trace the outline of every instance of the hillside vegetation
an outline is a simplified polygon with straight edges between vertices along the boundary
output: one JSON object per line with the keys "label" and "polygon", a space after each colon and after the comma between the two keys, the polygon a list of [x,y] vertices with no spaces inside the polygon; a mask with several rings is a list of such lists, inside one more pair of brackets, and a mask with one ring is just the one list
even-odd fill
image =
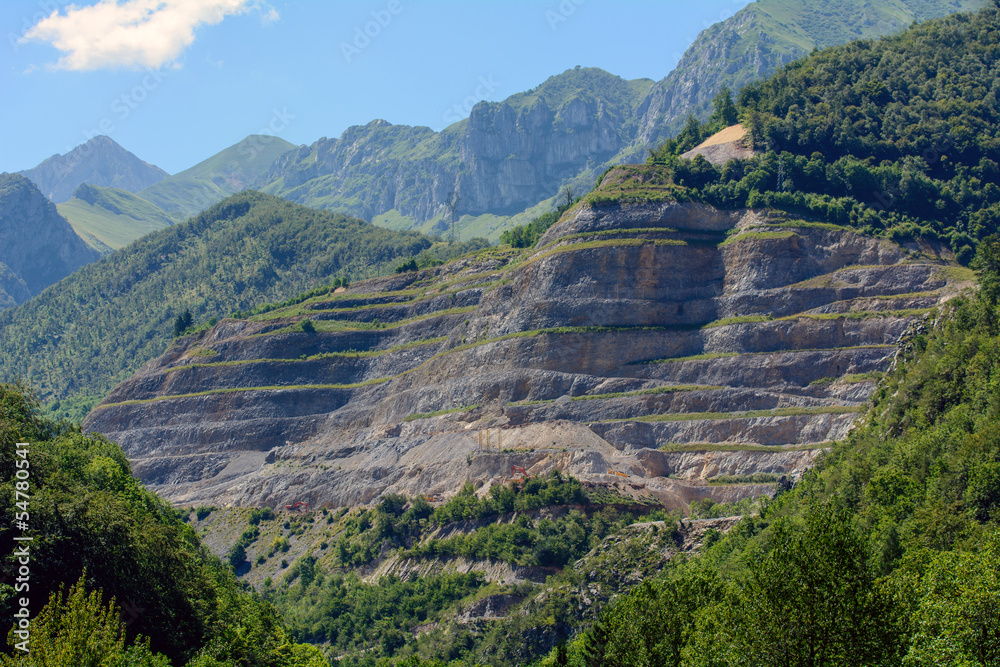
{"label": "hillside vegetation", "polygon": [[57,415],[80,419],[107,390],[166,349],[173,336],[173,320],[188,310],[196,324],[269,302],[280,301],[308,289],[330,284],[335,278],[373,275],[381,266],[388,271],[398,257],[409,257],[433,245],[430,239],[413,232],[393,232],[341,215],[311,210],[272,196],[249,191],[228,198],[187,222],[147,236],[89,266],[19,308],[0,313],[0,378],[26,380],[45,401],[63,402],[52,406]]}
{"label": "hillside vegetation", "polygon": [[[973,14],[959,14],[920,25],[900,35],[873,42],[864,40],[824,51],[788,66],[767,80],[741,89],[734,106],[726,93],[716,99],[716,114],[708,125],[690,120],[682,133],[659,148],[649,162],[666,167],[673,183],[689,189],[677,195],[725,207],[775,207],[896,239],[919,238],[945,241],[963,265],[971,261],[977,241],[1000,230],[1000,140],[997,92],[1000,85],[1000,30],[995,7]],[[737,118],[742,120],[759,155],[716,167],[699,157],[692,161],[676,157]]]}
{"label": "hillside vegetation", "polygon": [[[320,667],[326,664],[317,649],[295,643],[270,605],[245,592],[227,567],[204,549],[190,527],[181,522],[167,503],[142,488],[131,475],[122,449],[98,436],[84,436],[77,430],[41,418],[38,405],[23,386],[1,384],[0,389],[0,494],[4,498],[0,540],[13,555],[15,545],[29,544],[30,588],[14,588],[19,560],[11,556],[3,559],[0,604],[4,619],[5,652],[0,653],[0,665],[70,667],[109,665],[136,667],[216,667],[223,665],[246,667]],[[31,618],[30,658],[13,648],[21,639],[6,630],[26,597]],[[15,529],[15,519],[26,520],[28,529]],[[15,536],[30,536],[33,541],[16,543]]]}
{"label": "hillside vegetation", "polygon": [[681,132],[688,115],[704,120],[712,114],[712,99],[724,89],[738,90],[748,84],[768,77],[783,66],[818,49],[844,44],[852,40],[877,38],[904,30],[914,23],[944,16],[957,11],[974,11],[984,7],[984,0],[884,0],[876,3],[863,0],[761,0],[748,4],[730,17],[703,30],[687,50],[673,71],[652,88],[640,108],[639,139],[647,145],[655,145]]}
{"label": "hillside vegetation", "polygon": [[172,217],[155,205],[128,191],[115,188],[106,188],[84,184],[77,188],[71,199],[57,205],[57,210],[70,224],[76,233],[92,247],[103,254],[124,247],[141,236],[170,226],[181,220]]}

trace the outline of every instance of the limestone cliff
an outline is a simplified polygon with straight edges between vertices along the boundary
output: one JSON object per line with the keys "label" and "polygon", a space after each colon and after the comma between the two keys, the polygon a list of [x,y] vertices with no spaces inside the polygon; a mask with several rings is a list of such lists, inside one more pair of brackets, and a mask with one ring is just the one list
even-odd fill
{"label": "limestone cliff", "polygon": [[705,496],[731,500],[762,491],[760,485],[708,485],[710,478],[763,472],[794,477],[811,464],[829,440],[844,437],[909,325],[956,289],[954,274],[940,259],[831,225],[771,217],[757,210],[721,211],[703,205],[665,202],[575,208],[529,252],[494,250],[436,268],[379,279],[246,321],[224,320],[207,332],[181,339],[167,353],[111,392],[83,425],[112,437],[125,448],[140,479],[176,502],[263,505],[309,500],[313,506],[367,503],[387,491],[448,496],[468,480],[489,485],[509,477],[516,465],[535,475],[554,468],[631,495],[650,495],[675,508]]}
{"label": "limestone cliff", "polygon": [[54,155],[33,168],[20,173],[37,185],[40,190],[53,201],[58,203],[68,201],[79,186],[83,184],[119,188],[134,193],[169,176],[165,171],[140,159],[107,136],[99,135],[63,155]]}
{"label": "limestone cliff", "polygon": [[59,215],[53,203],[45,198],[33,183],[22,175],[0,173],[0,308],[17,305],[86,264],[97,260],[100,254],[88,246],[74,231],[67,221]]}
{"label": "limestone cliff", "polygon": [[306,205],[341,210],[369,220],[391,210],[420,222],[443,215],[452,192],[460,193],[456,213],[517,213],[557,194],[562,183],[614,156],[633,140],[635,107],[653,82],[647,79],[627,81],[596,68],[576,68],[552,77],[533,90],[511,96],[502,102],[480,102],[471,109],[470,116],[436,133],[429,128],[394,125],[382,120],[349,129],[336,139],[322,139],[277,159],[263,180],[264,190]]}
{"label": "limestone cliff", "polygon": [[913,23],[943,16],[958,11],[976,11],[984,5],[983,0],[893,0],[889,2],[871,2],[867,0],[763,0],[746,5],[733,15],[706,28],[689,47],[669,75],[652,87],[637,111],[639,117],[636,141],[641,145],[656,145],[680,132],[687,115],[693,115],[704,120],[712,113],[711,100],[725,87],[736,92],[750,82],[761,80],[792,61],[807,55],[814,49],[838,45],[857,39],[871,39],[901,31]]}

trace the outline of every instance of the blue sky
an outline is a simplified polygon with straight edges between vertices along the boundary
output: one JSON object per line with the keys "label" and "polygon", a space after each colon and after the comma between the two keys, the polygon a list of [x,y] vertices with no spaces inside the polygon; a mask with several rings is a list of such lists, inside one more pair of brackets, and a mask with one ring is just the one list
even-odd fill
{"label": "blue sky", "polygon": [[464,115],[477,99],[498,100],[538,85],[548,77],[577,65],[599,67],[628,79],[665,77],[700,30],[737,12],[748,0],[617,0],[371,0],[304,0],[297,2],[274,0],[75,0],[76,12],[66,0],[4,0],[0,65],[0,172],[29,168],[53,154],[62,153],[102,132],[140,157],[174,174],[254,133],[271,133],[297,144],[340,135],[347,127],[380,118],[394,123],[442,128]]}

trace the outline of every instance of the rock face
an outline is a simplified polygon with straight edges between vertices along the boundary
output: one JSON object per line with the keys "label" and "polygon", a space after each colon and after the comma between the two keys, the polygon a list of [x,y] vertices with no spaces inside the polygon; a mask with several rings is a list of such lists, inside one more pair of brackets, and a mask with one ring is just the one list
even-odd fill
{"label": "rock face", "polygon": [[67,221],[59,215],[53,203],[45,198],[32,182],[20,175],[0,173],[0,308],[13,306],[23,302],[46,287],[60,280],[84,265],[97,260],[101,255],[87,245],[73,230]]}
{"label": "rock face", "polygon": [[456,213],[517,213],[559,193],[560,185],[588,168],[595,168],[630,144],[635,131],[630,122],[637,104],[653,82],[647,79],[627,81],[596,68],[577,68],[552,77],[534,90],[514,95],[500,103],[481,102],[472,107],[470,116],[437,133],[429,128],[394,125],[382,120],[346,130],[338,139],[322,139],[276,160],[264,180],[271,183],[264,190],[310,206],[339,209],[368,220],[391,209],[420,222],[443,215],[452,192],[460,193]]}
{"label": "rock face", "polygon": [[348,129],[337,139],[322,139],[276,160],[266,175],[263,190],[308,206],[345,212],[369,220],[389,212],[392,228],[419,228],[427,232],[443,231],[450,194],[459,193],[457,215],[514,215],[558,194],[564,185],[573,185],[578,192],[589,189],[606,166],[645,157],[646,151],[678,133],[689,114],[705,120],[711,115],[713,98],[724,86],[736,91],[818,48],[890,34],[906,28],[912,22],[983,7],[983,0],[894,0],[888,3],[865,0],[759,0],[701,32],[668,76],[656,83],[648,79],[627,81],[597,68],[576,68],[552,77],[533,90],[513,95],[502,102],[480,102],[463,121],[452,111],[445,119],[458,121],[438,133],[429,128],[392,125],[382,119]]}
{"label": "rock face", "polygon": [[55,155],[47,159],[34,168],[19,173],[31,180],[48,198],[57,203],[68,201],[79,186],[85,183],[98,186],[119,188],[135,193],[169,176],[165,171],[140,159],[106,136],[101,135],[93,138],[64,155]]}
{"label": "rock face", "polygon": [[713,98],[726,86],[735,93],[750,82],[765,78],[783,66],[808,54],[812,49],[840,45],[856,39],[871,39],[903,30],[913,22],[939,17],[958,11],[976,11],[985,4],[980,0],[900,0],[892,2],[871,2],[867,0],[762,0],[747,5],[732,16],[705,29],[685,52],[674,70],[652,88],[638,110],[637,143],[656,145],[679,132],[689,113],[706,120],[711,113]]}
{"label": "rock face", "polygon": [[[773,219],[755,211],[721,211],[699,204],[658,203],[579,209],[551,229],[530,254],[494,251],[433,269],[359,283],[343,293],[314,299],[249,321],[224,320],[210,330],[184,339],[115,390],[88,417],[83,427],[106,434],[124,446],[138,478],[175,502],[272,505],[307,499],[314,506],[367,503],[386,491],[449,495],[468,480],[488,485],[509,478],[515,465],[539,475],[555,468],[626,494],[654,496],[673,508],[705,496],[732,500],[761,491],[760,485],[708,486],[708,477],[761,473],[794,476],[810,465],[828,441],[844,437],[910,323],[955,290],[940,261],[830,225]],[[306,315],[314,332],[295,324]]]}

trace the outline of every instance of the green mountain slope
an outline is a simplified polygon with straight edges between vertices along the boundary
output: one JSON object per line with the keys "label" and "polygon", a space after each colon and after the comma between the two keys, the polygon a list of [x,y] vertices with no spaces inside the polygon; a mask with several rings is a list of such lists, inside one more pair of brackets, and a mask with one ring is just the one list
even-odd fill
{"label": "green mountain slope", "polygon": [[479,234],[496,240],[505,227],[506,219],[557,195],[561,187],[586,171],[593,180],[592,170],[630,144],[635,130],[634,115],[636,106],[653,82],[648,79],[626,80],[597,68],[575,68],[553,76],[533,89],[498,102],[481,102],[473,107],[470,116],[438,132],[425,127],[393,125],[380,120],[346,130],[338,139],[324,139],[284,155],[268,172],[263,190],[306,205],[345,212],[399,228],[409,228],[438,233],[446,231],[449,197],[457,191],[459,198],[455,210],[462,239]]}
{"label": "green mountain slope", "polygon": [[274,160],[296,146],[275,136],[251,135],[240,142],[222,151],[186,170],[171,176],[140,191],[139,195],[169,213],[176,213],[185,218],[196,214],[228,196],[260,184],[260,179]]}
{"label": "green mountain slope", "polygon": [[[376,262],[390,267],[397,257],[409,257],[430,246],[432,241],[414,232],[393,232],[341,215],[308,209],[275,197],[250,191],[229,198],[188,221],[142,237],[125,249],[114,252],[19,307],[0,314],[0,377],[7,381],[23,377],[46,400],[88,397],[95,399],[167,348],[173,334],[172,321],[188,309],[196,322],[221,317],[271,301],[279,301],[342,276],[359,277],[376,273]],[[81,418],[86,409],[69,414]]]}
{"label": "green mountain slope", "polygon": [[[27,558],[5,558],[1,566],[0,602],[3,618],[1,665],[127,665],[138,667],[253,665],[272,667],[322,667],[327,664],[315,648],[296,644],[269,605],[246,593],[229,570],[203,547],[191,527],[181,522],[167,503],[141,487],[129,473],[129,464],[120,448],[98,436],[88,437],[40,418],[37,404],[19,387],[0,383],[0,492],[11,501],[1,509],[0,541],[14,553],[17,544]],[[22,606],[30,616],[30,660],[14,646],[26,639],[8,631],[25,628],[15,619]],[[30,477],[30,512],[21,510],[13,500]],[[19,566],[29,562],[30,583],[17,582]],[[15,518],[27,527],[15,528]]]}
{"label": "green mountain slope", "polygon": [[73,228],[90,246],[103,253],[124,247],[136,239],[147,234],[172,225],[178,221],[150,202],[125,190],[84,185],[78,187],[69,201],[57,205],[57,209]]}
{"label": "green mountain slope", "polygon": [[766,77],[784,65],[808,54],[814,49],[843,44],[855,39],[869,39],[891,34],[907,28],[910,24],[956,12],[977,10],[985,4],[983,0],[761,0],[748,5],[729,18],[702,31],[684,54],[674,71],[655,85],[639,108],[638,144],[655,145],[679,132],[687,116],[692,114],[704,121],[711,112],[711,101],[725,86],[735,91],[749,83]]}
{"label": "green mountain slope", "polygon": [[[860,41],[825,51],[790,65],[767,80],[740,90],[735,110],[742,119],[759,154],[747,160],[732,160],[718,169],[700,156],[692,162],[676,156],[697,144],[719,125],[692,125],[675,141],[668,142],[651,158],[675,184],[687,187],[686,196],[724,207],[769,206],[814,216],[872,234],[946,242],[962,264],[970,261],[977,241],[1000,230],[1000,139],[996,132],[1000,112],[995,93],[1000,77],[1000,36],[991,11],[961,14],[920,25],[902,34],[874,42]],[[607,192],[600,197],[629,196]]]}

